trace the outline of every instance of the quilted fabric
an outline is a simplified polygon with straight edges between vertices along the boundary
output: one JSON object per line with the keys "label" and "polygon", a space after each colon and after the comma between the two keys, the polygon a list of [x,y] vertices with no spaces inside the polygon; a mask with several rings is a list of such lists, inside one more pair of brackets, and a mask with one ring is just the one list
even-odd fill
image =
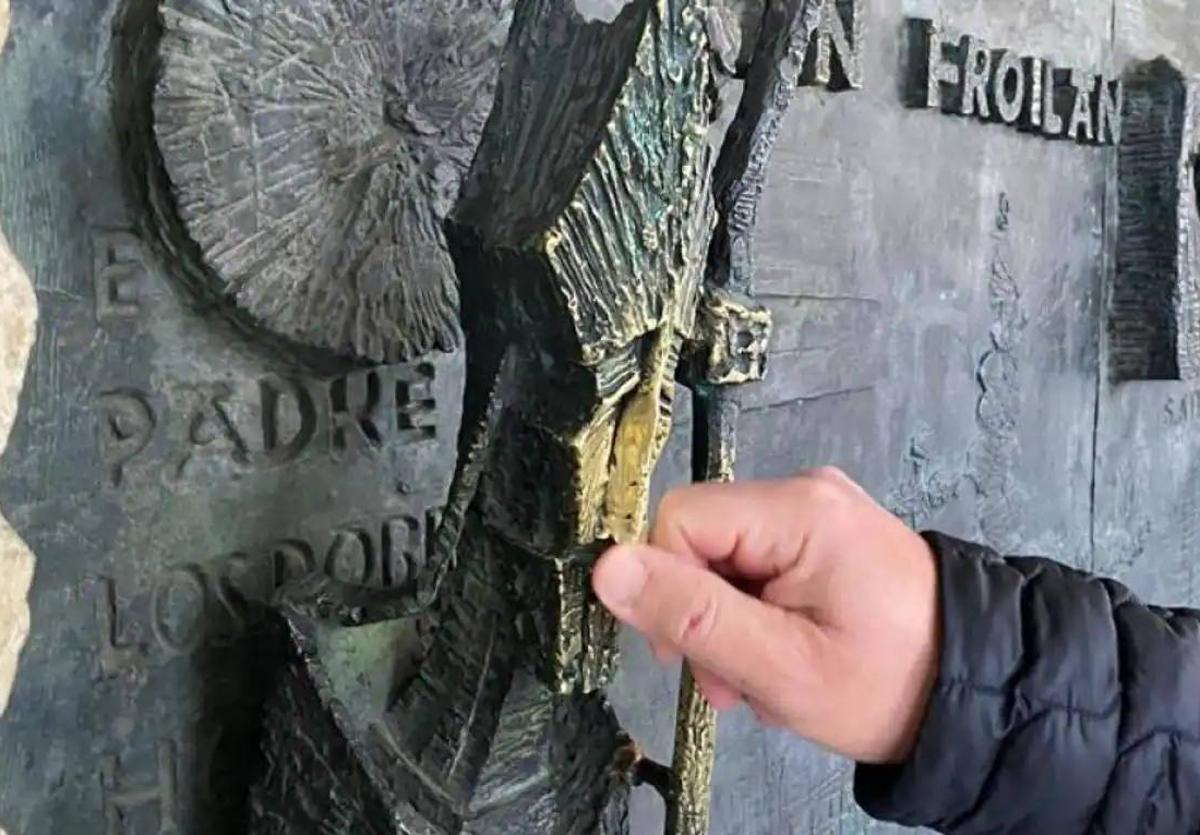
{"label": "quilted fabric", "polygon": [[1003,558],[985,548],[930,533],[939,561],[944,632],[941,671],[920,738],[908,763],[897,767],[860,766],[856,778],[857,801],[875,818],[952,833],[1099,833],[1123,835],[1200,833],[1200,612],[1147,607],[1119,584],[1037,558]]}

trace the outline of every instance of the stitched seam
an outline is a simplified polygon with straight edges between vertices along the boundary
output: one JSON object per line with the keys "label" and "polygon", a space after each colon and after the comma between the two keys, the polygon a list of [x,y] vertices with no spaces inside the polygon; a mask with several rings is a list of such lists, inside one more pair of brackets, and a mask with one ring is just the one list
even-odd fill
{"label": "stitched seam", "polygon": [[1191,745],[1200,745],[1200,737],[1185,731],[1168,727],[1152,728],[1140,737],[1137,742],[1122,750],[1121,755],[1122,756],[1143,744],[1156,738],[1165,736],[1178,743],[1185,743]]}
{"label": "stitched seam", "polygon": [[[1119,702],[1103,711],[1085,708],[1045,699],[1040,697],[1021,694],[1020,698],[1042,712],[1046,710],[1057,710],[1089,719],[1109,719],[1119,708]],[[1011,688],[981,685],[966,679],[958,678],[956,679],[944,679],[942,683],[943,688],[958,687],[978,694],[1000,699],[1015,698]]]}
{"label": "stitched seam", "polygon": [[[1029,696],[1022,695],[1021,698],[1042,715],[1055,711],[1070,714],[1084,719],[1095,720],[1111,719],[1114,713],[1119,712],[1119,705],[1112,707],[1106,712],[1095,711]],[[1120,755],[1152,738],[1160,736],[1168,736],[1178,741],[1194,745],[1200,745],[1200,735],[1182,729],[1166,726],[1157,726],[1149,729],[1133,743],[1123,748]],[[979,685],[967,680],[953,679],[943,681],[940,689],[945,690],[956,688],[964,689],[973,693],[999,699],[1006,699],[1012,697],[1002,688]]]}
{"label": "stitched seam", "polygon": [[[965,825],[978,815],[993,793],[1002,769],[1003,750],[1007,747],[1002,744],[992,754],[988,771],[968,810],[951,820],[949,829],[955,830]],[[1025,731],[1042,720],[1049,711],[1033,712],[1006,733],[1004,739],[1008,740]]]}
{"label": "stitched seam", "polygon": [[1137,834],[1147,832],[1149,825],[1149,816],[1151,808],[1157,801],[1164,788],[1166,775],[1169,768],[1169,759],[1171,752],[1170,748],[1166,748],[1160,758],[1163,762],[1147,794],[1140,813],[1136,830]]}
{"label": "stitched seam", "polygon": [[1128,696],[1126,676],[1127,668],[1125,661],[1125,645],[1121,639],[1121,634],[1119,613],[1132,599],[1128,594],[1120,601],[1114,599],[1110,588],[1102,583],[1105,593],[1109,597],[1112,614],[1111,621],[1114,637],[1117,684],[1117,708],[1120,712],[1117,718],[1116,736],[1113,741],[1114,755],[1105,779],[1103,790],[1090,816],[1085,832],[1094,832],[1103,831],[1102,820],[1110,805],[1110,794],[1113,790],[1118,768],[1123,758],[1129,752],[1128,748],[1121,748],[1120,743],[1128,718]]}

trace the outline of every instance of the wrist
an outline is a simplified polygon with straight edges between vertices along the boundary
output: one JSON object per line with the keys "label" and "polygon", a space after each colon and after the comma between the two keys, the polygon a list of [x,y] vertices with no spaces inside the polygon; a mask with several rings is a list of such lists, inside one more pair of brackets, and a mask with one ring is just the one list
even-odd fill
{"label": "wrist", "polygon": [[914,655],[911,662],[911,673],[905,682],[906,706],[902,713],[898,734],[884,761],[887,765],[906,762],[911,756],[927,718],[933,693],[940,673],[942,638],[942,623],[937,554],[928,540],[918,534],[912,534],[912,553],[915,595],[919,602],[914,608]]}

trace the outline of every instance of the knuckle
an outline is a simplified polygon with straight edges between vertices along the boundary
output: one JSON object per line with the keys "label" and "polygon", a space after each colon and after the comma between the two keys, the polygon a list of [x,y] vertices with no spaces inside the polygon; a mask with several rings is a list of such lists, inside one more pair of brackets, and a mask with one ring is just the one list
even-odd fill
{"label": "knuckle", "polygon": [[690,485],[671,489],[660,501],[656,511],[650,534],[650,542],[669,551],[677,551],[688,546],[689,532],[697,525],[696,512],[698,498],[702,495],[697,489],[707,485]]}
{"label": "knuckle", "polygon": [[771,712],[760,705],[752,705],[751,709],[758,722],[765,727],[774,730],[783,730],[783,722]]}
{"label": "knuckle", "polygon": [[796,485],[801,501],[818,508],[830,510],[836,509],[846,503],[849,498],[849,492],[845,483],[841,478],[833,478],[827,475],[820,475],[818,471],[813,471],[800,477]]}
{"label": "knuckle", "polygon": [[792,727],[793,723],[786,714],[775,705],[772,698],[771,704],[759,699],[752,698],[747,700],[747,705],[760,724],[771,729],[786,729]]}
{"label": "knuckle", "polygon": [[675,626],[674,633],[675,644],[686,650],[705,646],[711,639],[719,618],[719,602],[716,594],[709,588],[703,588],[689,602]]}
{"label": "knuckle", "polygon": [[666,493],[659,505],[657,513],[657,521],[661,524],[670,524],[682,515],[687,502],[686,488],[674,488]]}
{"label": "knuckle", "polygon": [[845,472],[836,466],[829,465],[816,468],[809,472],[809,477],[815,480],[828,482],[841,485],[846,483],[849,479]]}
{"label": "knuckle", "polygon": [[665,666],[674,663],[678,660],[678,654],[672,647],[657,641],[651,641],[650,643],[653,656],[657,662]]}

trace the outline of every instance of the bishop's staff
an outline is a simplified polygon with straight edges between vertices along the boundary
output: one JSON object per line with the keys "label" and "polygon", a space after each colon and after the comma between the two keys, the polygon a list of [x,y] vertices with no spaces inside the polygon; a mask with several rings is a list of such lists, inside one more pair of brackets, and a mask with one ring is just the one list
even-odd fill
{"label": "bishop's staff", "polygon": [[[732,481],[735,472],[738,421],[742,404],[741,385],[763,378],[771,324],[769,312],[753,303],[753,267],[751,246],[767,165],[784,116],[797,86],[819,84],[842,90],[861,87],[862,17],[856,0],[766,0],[751,61],[734,72],[745,84],[738,111],[723,145],[714,174],[718,221],[707,266],[705,299],[700,313],[698,338],[683,376],[694,394],[693,480],[700,481]],[[710,821],[712,775],[715,763],[716,716],[685,663],[680,688],[674,756],[668,796],[667,835],[707,835]]]}

